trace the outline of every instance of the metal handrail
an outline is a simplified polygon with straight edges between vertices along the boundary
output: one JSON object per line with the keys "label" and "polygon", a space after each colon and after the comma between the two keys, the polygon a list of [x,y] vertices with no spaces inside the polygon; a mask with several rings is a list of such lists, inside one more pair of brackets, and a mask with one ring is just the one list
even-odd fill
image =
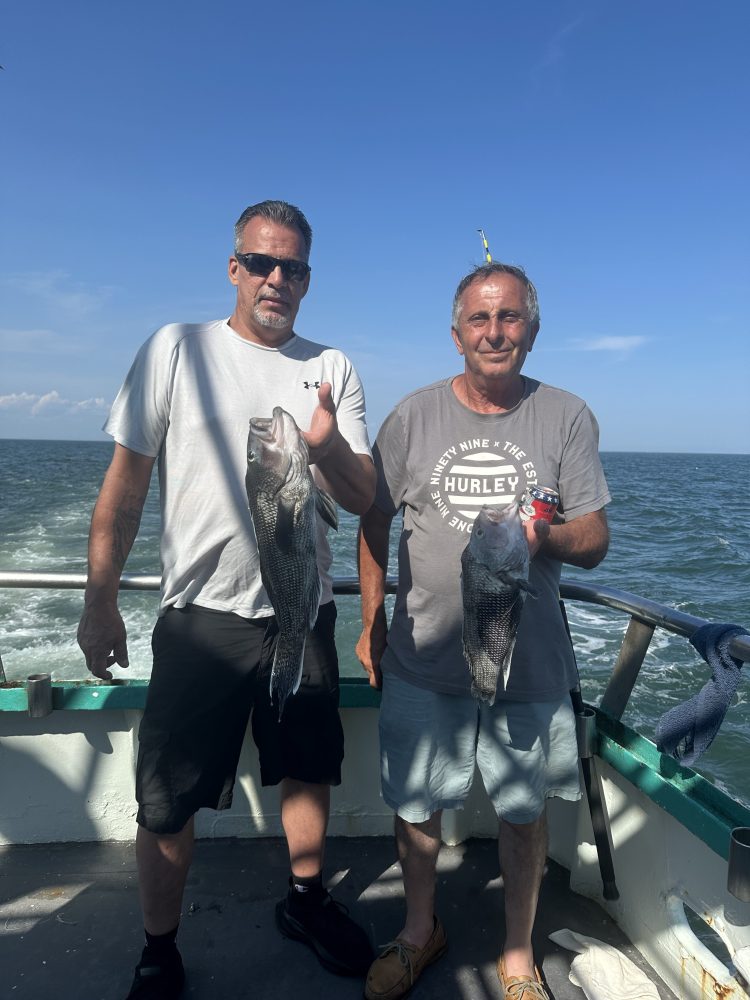
{"label": "metal handrail", "polygon": [[[560,592],[563,599],[595,604],[626,613],[643,622],[689,638],[698,628],[708,623],[707,619],[687,614],[629,592],[610,587],[561,579]],[[8,572],[0,570],[0,588],[31,589],[85,589],[87,578],[86,573],[69,573],[22,571]],[[119,589],[129,591],[158,591],[161,584],[161,576],[148,574],[122,574]],[[359,595],[359,583],[357,577],[338,577],[333,580],[333,592],[340,595]],[[730,645],[731,654],[744,662],[750,661],[750,636],[737,636]],[[390,576],[386,588],[388,593],[396,593],[397,578]]]}
{"label": "metal handrail", "polygon": [[[611,587],[580,583],[563,579],[560,584],[560,595],[564,599],[600,605],[630,615],[630,623],[607,689],[602,698],[601,707],[611,715],[620,718],[636,680],[655,627],[689,638],[700,627],[709,623],[707,619],[687,614],[637,595]],[[0,572],[0,588],[33,589],[84,589],[87,582],[86,574],[26,571]],[[122,574],[119,588],[124,591],[159,591],[161,580],[159,575]],[[750,662],[750,635],[736,635],[729,644],[729,653],[742,662]],[[341,577],[333,579],[333,593],[339,595],[359,595],[359,583],[357,577]],[[387,593],[396,593],[396,579],[389,576],[386,586]]]}

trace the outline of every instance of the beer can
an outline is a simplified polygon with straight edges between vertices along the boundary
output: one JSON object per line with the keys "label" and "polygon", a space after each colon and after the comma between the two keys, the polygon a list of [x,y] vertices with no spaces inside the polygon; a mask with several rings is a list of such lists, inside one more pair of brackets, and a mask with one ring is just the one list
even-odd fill
{"label": "beer can", "polygon": [[522,497],[519,513],[522,521],[535,520],[541,520],[552,522],[560,500],[559,493],[553,489],[532,484],[527,487]]}

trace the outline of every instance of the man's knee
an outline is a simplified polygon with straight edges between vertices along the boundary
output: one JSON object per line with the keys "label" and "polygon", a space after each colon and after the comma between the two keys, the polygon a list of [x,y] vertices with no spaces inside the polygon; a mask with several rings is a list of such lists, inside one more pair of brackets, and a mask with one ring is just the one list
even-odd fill
{"label": "man's knee", "polygon": [[146,861],[150,858],[160,858],[176,865],[188,864],[192,858],[194,842],[194,816],[191,816],[179,831],[172,833],[153,832],[140,824],[137,831],[136,846],[138,858]]}
{"label": "man's knee", "polygon": [[427,820],[420,822],[411,822],[396,814],[394,822],[396,836],[397,840],[407,843],[418,843],[428,840],[440,839],[442,824],[442,810],[436,810]]}
{"label": "man's knee", "polygon": [[520,836],[527,834],[532,835],[538,832],[543,831],[546,825],[546,810],[543,810],[537,817],[529,821],[521,822],[512,822],[504,818],[500,817],[499,821],[500,835],[502,835],[503,828],[507,828],[512,832]]}

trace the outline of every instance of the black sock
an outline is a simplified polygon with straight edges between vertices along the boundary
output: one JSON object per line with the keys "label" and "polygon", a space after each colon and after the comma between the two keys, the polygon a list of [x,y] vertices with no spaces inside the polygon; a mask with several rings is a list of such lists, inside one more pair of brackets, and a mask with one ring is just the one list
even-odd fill
{"label": "black sock", "polygon": [[171,955],[176,949],[176,938],[179,926],[179,923],[173,930],[161,935],[154,935],[145,930],[146,946],[144,950],[144,954],[150,961],[158,961]]}
{"label": "black sock", "polygon": [[319,901],[325,892],[322,882],[322,872],[319,872],[316,876],[304,877],[298,876],[292,873],[290,877],[290,894],[294,903],[305,904],[303,903]]}

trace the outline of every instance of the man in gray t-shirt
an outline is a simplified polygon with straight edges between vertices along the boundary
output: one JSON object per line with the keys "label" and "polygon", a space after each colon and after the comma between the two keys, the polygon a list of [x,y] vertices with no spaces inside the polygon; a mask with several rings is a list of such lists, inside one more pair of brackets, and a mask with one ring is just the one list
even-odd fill
{"label": "man in gray t-shirt", "polygon": [[[546,852],[545,798],[579,798],[575,728],[569,692],[575,683],[575,664],[559,606],[558,586],[563,561],[590,569],[605,556],[609,540],[604,507],[610,498],[598,454],[598,426],[581,399],[520,374],[539,330],[537,291],[520,268],[490,262],[462,279],[454,300],[452,337],[464,361],[464,373],[413,392],[398,404],[382,425],[374,450],[378,479],[375,504],[363,518],[359,549],[364,629],[356,650],[374,686],[383,688],[380,723],[383,796],[396,812],[396,840],[404,874],[407,914],[402,931],[370,968],[365,994],[371,1000],[396,1000],[447,947],[445,932],[434,912],[434,883],[443,809],[462,807],[477,763],[500,821],[500,842],[505,891],[506,938],[497,971],[507,998],[542,1000],[546,995],[532,953],[531,935]],[[555,489],[561,497],[555,523],[527,522],[524,528],[531,558],[528,580],[537,597],[524,603],[507,685],[491,706],[472,698],[470,673],[462,649],[461,556],[481,506],[503,508],[518,501],[530,483]],[[399,511],[403,513],[397,597],[390,626],[386,623],[384,594],[391,520]]]}

